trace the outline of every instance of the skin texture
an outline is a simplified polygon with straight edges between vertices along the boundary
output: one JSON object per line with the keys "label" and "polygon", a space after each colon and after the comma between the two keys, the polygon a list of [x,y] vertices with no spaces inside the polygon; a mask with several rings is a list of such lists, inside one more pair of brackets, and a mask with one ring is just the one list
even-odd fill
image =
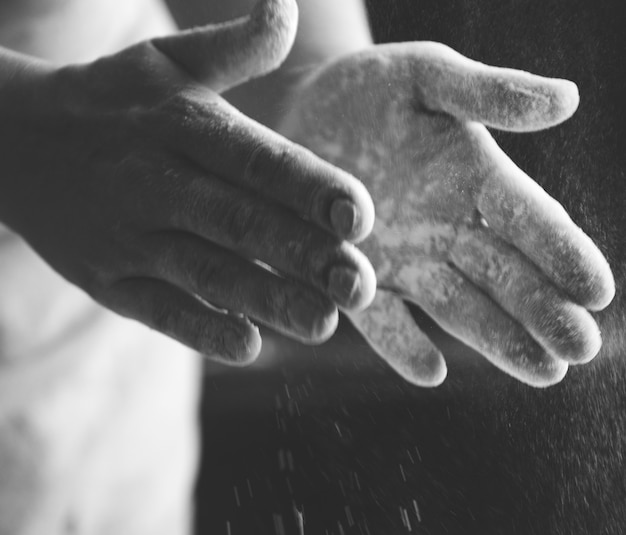
{"label": "skin texture", "polygon": [[614,296],[614,281],[606,260],[588,237],[571,220],[562,207],[526,175],[501,151],[483,125],[516,132],[542,130],[571,117],[579,102],[576,88],[571,82],[536,77],[524,72],[490,67],[471,61],[440,44],[424,42],[380,46],[346,57],[323,67],[307,81],[285,126],[286,134],[326,159],[360,177],[374,198],[377,216],[372,236],[359,245],[375,266],[379,289],[373,305],[367,311],[347,314],[372,345],[404,378],[423,386],[440,384],[447,373],[442,354],[414,324],[402,298],[415,302],[444,329],[487,357],[502,370],[532,386],[547,386],[563,380],[568,365],[588,362],[600,351],[600,332],[588,311],[604,308]]}
{"label": "skin texture", "polygon": [[[208,356],[239,365],[253,361],[262,345],[254,320],[306,343],[318,343],[330,337],[337,325],[337,306],[360,309],[373,299],[375,284],[374,272],[366,257],[349,242],[361,241],[373,225],[373,204],[361,182],[242,115],[218,95],[221,91],[277,68],[289,51],[295,35],[297,8],[291,0],[266,0],[249,16],[227,23],[146,41],[91,63],[57,68],[6,52],[5,65],[16,65],[2,88],[3,140],[22,139],[3,154],[5,165],[0,212],[3,221],[23,236],[55,269],[106,307],[169,335]],[[36,146],[40,158],[27,158]]]}

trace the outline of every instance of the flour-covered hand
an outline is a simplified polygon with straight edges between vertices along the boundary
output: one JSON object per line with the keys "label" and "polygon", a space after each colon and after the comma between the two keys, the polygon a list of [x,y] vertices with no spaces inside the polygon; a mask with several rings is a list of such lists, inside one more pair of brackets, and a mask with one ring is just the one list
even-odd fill
{"label": "flour-covered hand", "polygon": [[237,364],[248,363],[258,355],[261,342],[255,323],[263,324],[303,342],[317,343],[329,337],[337,326],[337,304],[349,308],[365,307],[374,297],[375,277],[371,264],[350,242],[361,240],[372,228],[374,212],[371,199],[360,181],[243,115],[220,96],[220,92],[277,68],[287,54],[294,40],[298,12],[294,0],[262,0],[250,17],[147,41],[91,63],[59,68],[7,52],[14,76],[0,88],[0,219],[24,237],[50,265],[105,306],[171,336],[209,356]]}
{"label": "flour-covered hand", "polygon": [[560,204],[516,166],[497,145],[485,126],[519,133],[544,129],[568,119],[579,104],[576,85],[561,79],[549,79],[514,70],[491,67],[466,58],[440,43],[418,42],[376,46],[323,67],[306,82],[283,129],[289,137],[362,179],[375,201],[376,219],[372,235],[359,245],[375,267],[379,286],[373,303],[366,311],[346,313],[374,348],[399,374],[419,385],[435,385],[443,381],[447,368],[440,352],[414,322],[403,300],[417,304],[448,332],[475,349],[501,369],[529,385],[546,386],[562,380],[569,364],[586,363],[598,353],[601,343],[599,330],[589,311],[605,308],[614,295],[614,282],[607,261],[583,231],[574,224]]}

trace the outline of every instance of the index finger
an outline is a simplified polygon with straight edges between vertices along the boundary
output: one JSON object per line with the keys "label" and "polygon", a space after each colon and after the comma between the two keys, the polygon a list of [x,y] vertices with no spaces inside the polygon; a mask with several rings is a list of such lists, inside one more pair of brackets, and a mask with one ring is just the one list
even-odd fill
{"label": "index finger", "polygon": [[194,98],[187,95],[184,99],[185,110],[173,111],[173,116],[182,118],[174,123],[174,135],[168,140],[179,151],[214,175],[228,182],[253,191],[292,210],[342,239],[359,242],[371,232],[374,221],[374,204],[364,185],[355,177],[318,157],[309,150],[290,141],[242,114],[217,95],[208,95],[204,92]]}
{"label": "index finger", "polygon": [[607,261],[591,239],[574,223],[561,205],[510,160],[483,127],[474,130],[482,139],[481,144],[490,143],[489,153],[493,161],[479,195],[477,207],[489,226],[501,237],[518,248],[575,301],[591,310],[601,310],[609,304],[615,293],[614,279]]}

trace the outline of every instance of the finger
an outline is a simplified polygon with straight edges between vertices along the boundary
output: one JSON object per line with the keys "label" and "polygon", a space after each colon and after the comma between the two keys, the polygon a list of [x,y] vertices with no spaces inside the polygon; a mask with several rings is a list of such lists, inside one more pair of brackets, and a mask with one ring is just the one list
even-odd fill
{"label": "finger", "polygon": [[282,278],[261,267],[215,245],[190,234],[178,232],[163,232],[152,236],[146,247],[155,260],[150,268],[151,276],[163,279],[221,308],[247,316],[279,332],[304,343],[321,343],[330,337],[336,329],[338,320],[338,309],[329,299],[312,289],[294,281]]}
{"label": "finger", "polygon": [[406,294],[446,331],[480,353],[497,367],[524,383],[537,387],[545,387],[560,382],[565,375],[568,367],[567,362],[552,357],[530,336],[522,326],[511,318],[508,314],[454,268],[440,263],[427,263],[412,271],[413,279],[406,281]]}
{"label": "finger", "polygon": [[521,132],[539,130],[561,123],[574,113],[579,103],[578,89],[574,83],[566,80],[542,77],[518,70],[494,67],[469,59],[443,44],[431,42],[388,44],[377,53],[393,57],[397,65],[395,77],[400,76],[404,82],[409,79],[417,83],[420,100],[425,107],[434,111],[443,111],[461,119],[479,122],[498,129]]}
{"label": "finger", "polygon": [[260,0],[250,15],[225,23],[187,30],[171,36],[155,38],[151,41],[154,46],[186,71],[190,76],[207,85],[216,92],[222,92],[251,78],[260,76],[277,68],[285,58],[294,42],[297,25],[298,12],[295,0]]}
{"label": "finger", "polygon": [[183,207],[173,214],[166,214],[165,227],[172,227],[199,235],[206,239],[240,255],[261,261],[283,274],[312,286],[325,293],[339,305],[347,309],[362,309],[370,303],[374,295],[376,282],[373,268],[365,256],[351,244],[340,240],[325,231],[298,217],[291,211],[246,193],[221,181],[213,179],[188,167],[185,172],[178,166],[181,176],[169,198],[176,199],[172,206]]}
{"label": "finger", "polygon": [[476,136],[482,138],[480,143],[492,156],[492,162],[478,198],[477,207],[491,229],[503,239],[514,245],[534,262],[556,285],[564,290],[576,302],[592,310],[600,310],[610,303],[615,293],[615,284],[611,270],[605,258],[592,241],[570,218],[562,206],[512,162],[484,129],[475,128]]}
{"label": "finger", "polygon": [[214,360],[233,365],[241,366],[249,364],[255,360],[261,350],[261,339],[257,328],[244,318],[227,314],[211,308],[199,300],[164,282],[147,278],[127,278],[114,283],[100,300],[104,305],[122,315],[139,321],[152,328],[175,339]]}
{"label": "finger", "polygon": [[364,185],[352,175],[326,162],[308,150],[289,141],[278,134],[246,117],[223,100],[213,103],[201,98],[194,101],[190,98],[179,104],[185,108],[168,114],[175,120],[172,129],[165,129],[170,145],[206,170],[233,184],[252,191],[293,210],[300,215],[341,238],[354,242],[362,241],[372,231],[374,220],[374,204]]}
{"label": "finger", "polygon": [[600,331],[590,314],[582,307],[573,303],[551,284],[540,271],[516,249],[499,239],[487,229],[465,227],[459,230],[457,240],[451,251],[451,260],[469,279],[486,292],[505,310],[525,327],[528,331],[549,353],[572,364],[587,362],[597,355],[601,346]]}
{"label": "finger", "polygon": [[375,351],[402,377],[413,384],[426,387],[437,386],[444,381],[447,371],[444,359],[440,352],[415,323],[409,311],[399,296],[389,291],[378,289],[373,302],[366,310],[359,312],[348,312],[347,316]]}

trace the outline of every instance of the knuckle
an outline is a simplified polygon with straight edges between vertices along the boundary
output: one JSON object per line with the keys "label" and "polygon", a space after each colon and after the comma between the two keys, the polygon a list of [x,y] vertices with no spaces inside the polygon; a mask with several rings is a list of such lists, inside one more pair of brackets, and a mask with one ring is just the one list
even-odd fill
{"label": "knuckle", "polygon": [[[169,135],[172,128],[179,128],[182,133],[190,129],[192,125],[192,118],[197,116],[200,111],[199,103],[195,99],[190,97],[189,92],[184,90],[180,90],[168,95],[153,106],[150,116],[150,122],[146,125],[157,133]],[[168,127],[164,131],[164,125]]]}
{"label": "knuckle", "polygon": [[165,142],[170,143],[173,134],[181,138],[190,149],[196,151],[204,150],[207,144],[212,144],[215,140],[227,137],[228,132],[224,131],[232,122],[228,116],[228,111],[219,97],[206,89],[189,85],[175,88],[150,108],[149,121],[147,125],[151,130],[153,135],[161,136]]}
{"label": "knuckle", "polygon": [[244,176],[246,182],[258,188],[267,187],[273,185],[288,172],[293,155],[292,149],[288,146],[267,140],[256,139],[250,150]]}

